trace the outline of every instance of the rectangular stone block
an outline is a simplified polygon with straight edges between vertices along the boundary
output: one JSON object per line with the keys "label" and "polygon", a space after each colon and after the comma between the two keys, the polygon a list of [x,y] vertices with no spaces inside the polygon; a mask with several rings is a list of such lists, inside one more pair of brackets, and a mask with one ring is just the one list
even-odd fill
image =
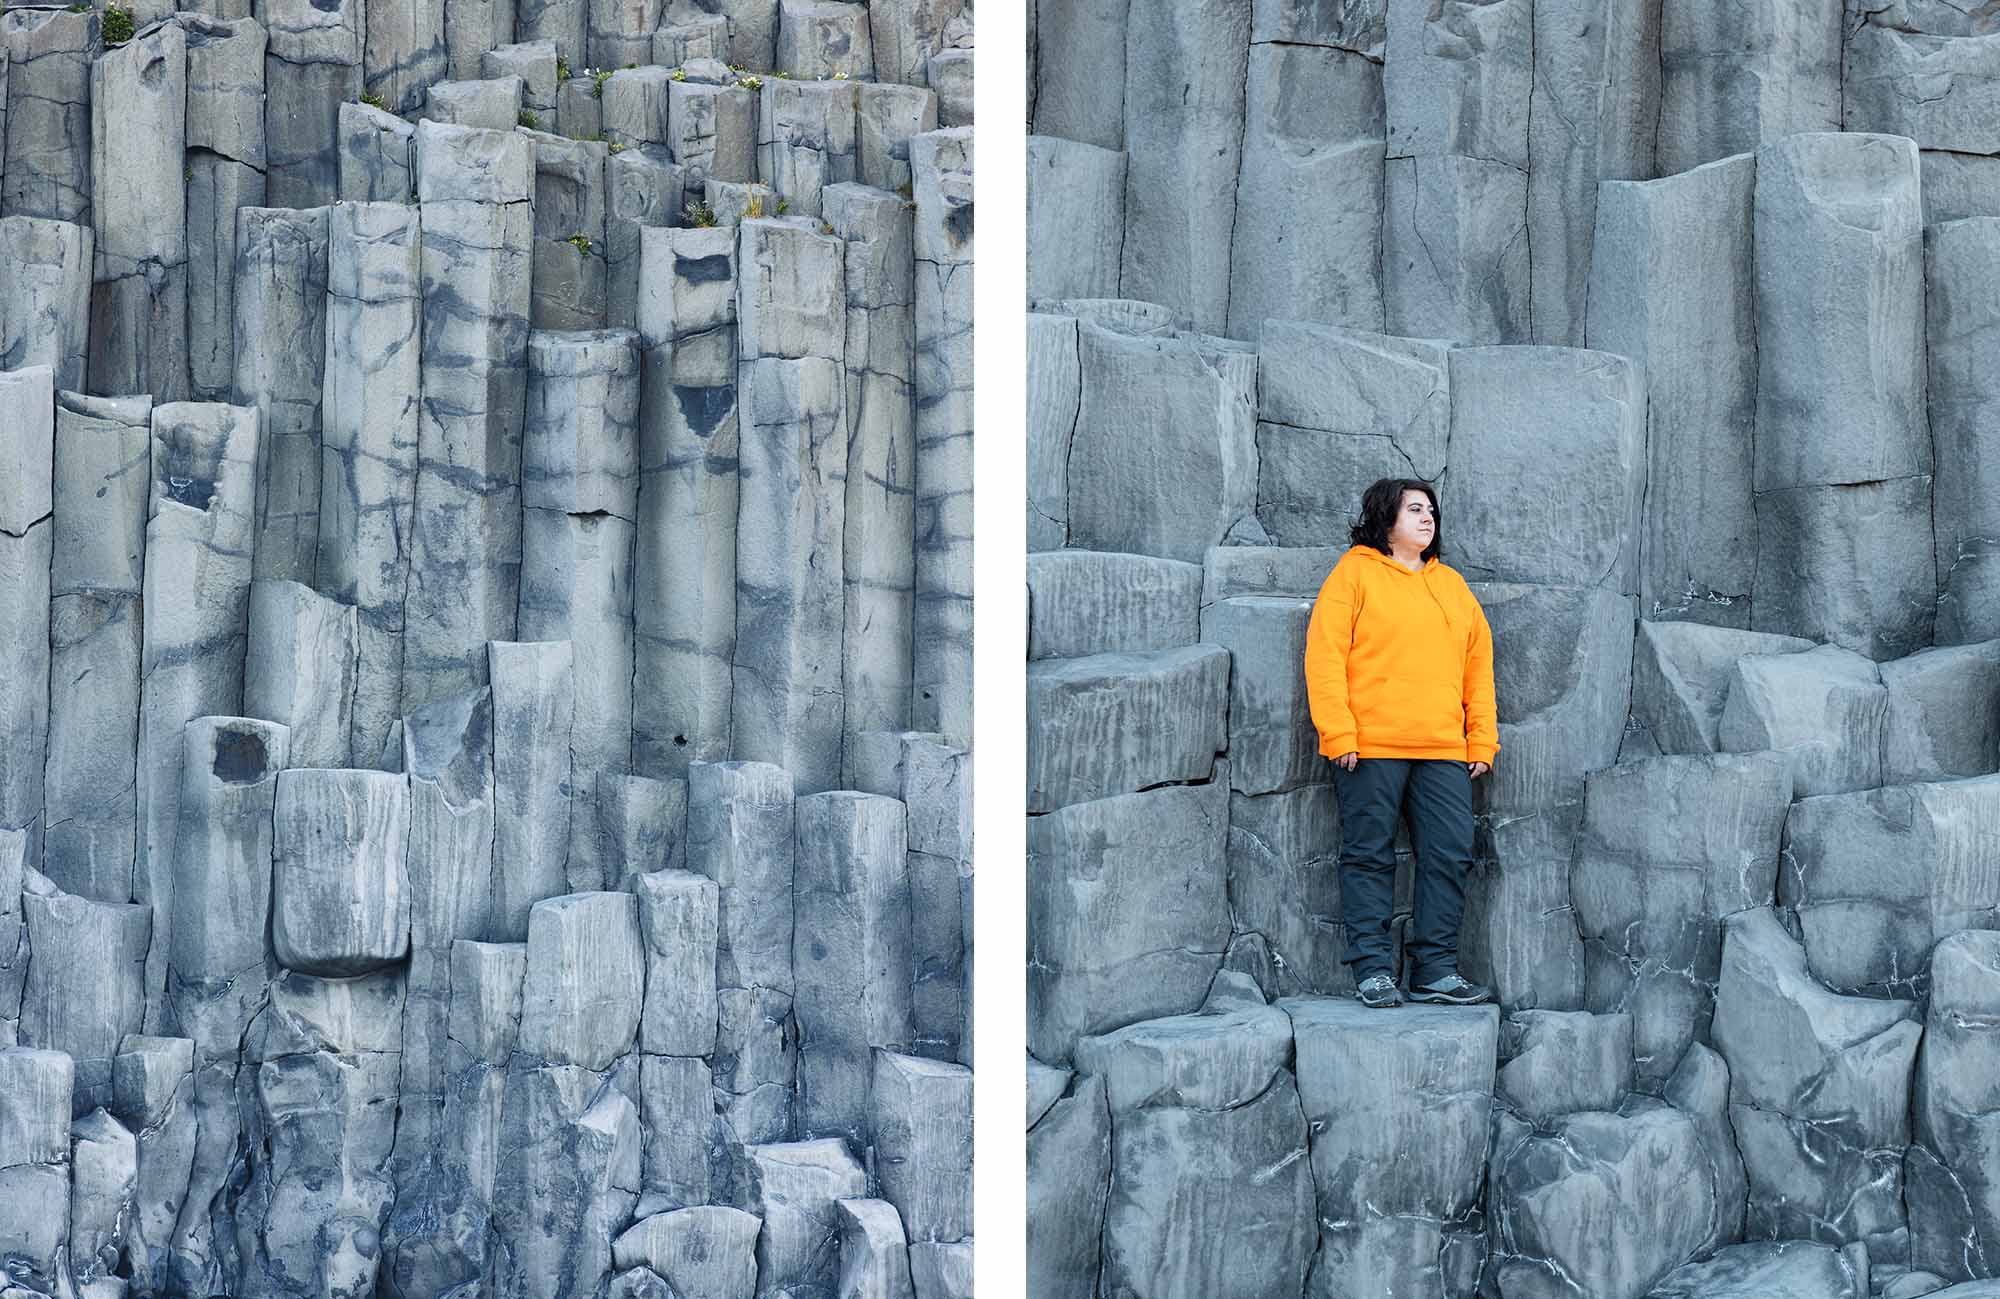
{"label": "rectangular stone block", "polygon": [[415,111],[423,104],[428,87],[447,78],[449,67],[446,27],[447,0],[407,0],[385,10],[377,7],[367,15],[363,53],[363,83],[366,92],[381,99],[387,111],[399,114]]}
{"label": "rectangular stone block", "polygon": [[881,1051],[875,1056],[873,1088],[873,1134],[881,1165],[882,1192],[897,1211],[911,1241],[933,1242],[963,1240],[972,1235],[972,1073],[965,1067]]}
{"label": "rectangular stone block", "polygon": [[637,329],[642,266],[641,228],[670,226],[682,219],[685,202],[685,170],[670,160],[665,148],[645,146],[610,155],[605,168],[606,202],[605,240],[602,255],[606,285],[605,322],[611,328]]}
{"label": "rectangular stone block", "polygon": [[535,234],[531,323],[539,330],[585,330],[602,328],[605,318],[606,280],[606,146],[597,142],[574,141],[538,130],[523,130],[524,137],[532,144],[535,162],[534,221]]}
{"label": "rectangular stone block", "polygon": [[1029,659],[1064,658],[1104,653],[1139,653],[1192,645],[1201,639],[1200,614],[1202,571],[1197,565],[1154,557],[1075,550],[1030,554],[1027,566],[1029,601]]}
{"label": "rectangular stone block", "polygon": [[257,11],[267,35],[265,122],[267,157],[267,203],[276,208],[307,208],[333,202],[339,183],[340,104],[358,99],[363,88],[365,18],[360,0],[339,0],[323,6],[310,0],[267,0]]}
{"label": "rectangular stone block", "polygon": [[1230,656],[1221,646],[1199,645],[1181,649],[1033,661],[1028,668],[1028,807],[1031,814],[1173,782],[1207,781],[1217,753],[1226,746]]}
{"label": "rectangular stone block", "polygon": [[2000,473],[1982,450],[1992,436],[1995,393],[1989,371],[1978,359],[1981,343],[2000,316],[2000,297],[1994,293],[1994,272],[2000,269],[2000,221],[1987,217],[1950,223],[1925,230],[1927,409],[1935,460],[1932,499],[1938,581],[1935,639],[1938,644],[1959,644],[2000,637],[2000,550],[1991,539],[2000,536]]}
{"label": "rectangular stone block", "polygon": [[1060,550],[1067,542],[1069,513],[1067,467],[1081,393],[1077,319],[1071,316],[1032,312],[1027,317],[1026,403],[1028,412],[1027,445],[1027,541],[1030,552]]}
{"label": "rectangular stone block", "polygon": [[1338,810],[1331,785],[1313,784],[1275,795],[1231,795],[1227,853],[1228,897],[1233,929],[1230,969],[1246,967],[1267,997],[1351,994],[1354,977],[1342,959],[1347,941],[1341,918],[1338,859],[1340,840]]}
{"label": "rectangular stone block", "polygon": [[144,975],[154,927],[146,905],[99,902],[53,891],[23,894],[22,907],[30,953],[18,1031],[21,1046],[65,1052],[74,1063],[72,1113],[83,1114],[112,1100],[112,1063],[125,1036],[139,1031],[147,1009]]}
{"label": "rectangular stone block", "polygon": [[1246,794],[1278,793],[1302,784],[1330,780],[1330,769],[1320,756],[1301,670],[1313,601],[1294,598],[1241,597],[1212,604],[1202,610],[1201,642],[1226,648],[1230,655],[1227,749],[1232,790]]}
{"label": "rectangular stone block", "polygon": [[56,369],[55,385],[60,390],[82,391],[85,387],[94,237],[89,226],[26,216],[0,217],[0,256],[12,269],[7,283],[0,291],[0,363],[12,371],[45,364]]}
{"label": "rectangular stone block", "polygon": [[916,201],[915,246],[917,279],[915,329],[916,471],[916,536],[912,725],[969,743],[972,727],[971,659],[973,444],[972,382],[973,140],[969,127],[928,133],[912,139],[911,152]]}
{"label": "rectangular stone block", "polygon": [[[316,573],[322,462],[322,403],[325,360],[330,208],[303,209],[253,208],[239,215],[235,302],[236,364],[231,400],[258,409],[263,433],[258,490],[256,572],[259,578],[307,581]],[[268,339],[297,339],[293,346],[272,347]]]}
{"label": "rectangular stone block", "polygon": [[858,178],[857,114],[857,82],[846,80],[798,81],[773,77],[762,84],[758,118],[758,177],[789,202],[791,212],[818,217],[822,212],[821,194],[825,186]]}
{"label": "rectangular stone block", "polygon": [[496,822],[493,854],[495,899],[490,935],[503,941],[525,941],[532,908],[539,901],[566,893],[571,824],[572,739],[574,712],[573,655],[570,641],[523,643],[495,642],[490,646],[494,736],[493,741]]}
{"label": "rectangular stone block", "polygon": [[186,40],[187,233],[189,270],[188,321],[191,391],[199,401],[225,399],[234,377],[234,288],[237,209],[264,205],[266,154],[262,98],[268,42],[262,25],[247,16],[226,20],[186,14],[178,18]]}
{"label": "rectangular stone block", "polygon": [[[696,189],[710,179],[745,182],[757,179],[757,143],[758,91],[740,81],[724,84],[713,84],[688,80],[668,83],[667,143],[674,161],[685,169],[689,189]],[[745,65],[760,68],[770,66],[766,61]]]}
{"label": "rectangular stone block", "polygon": [[[900,85],[882,82],[861,82],[857,91],[856,111],[857,179],[863,184],[899,194],[912,185],[908,142],[913,136],[938,129],[936,94],[917,85]],[[1122,213],[1123,178],[1121,169],[1113,201]],[[1112,252],[1110,273],[1115,289],[1116,253]],[[1037,258],[1055,253],[1038,251]]]}
{"label": "rectangular stone block", "polygon": [[1383,326],[1390,334],[1447,338],[1478,344],[1526,342],[1530,336],[1527,177],[1518,166],[1480,156],[1444,155],[1395,156],[1393,146],[1384,168],[1385,216],[1382,237]]}
{"label": "rectangular stone block", "polygon": [[244,714],[286,724],[290,730],[290,765],[305,767],[351,767],[352,704],[357,678],[358,621],[355,608],[329,599],[294,581],[270,580],[252,583],[249,610],[249,641],[244,680]]}
{"label": "rectangular stone block", "polygon": [[9,53],[5,147],[0,152],[7,164],[0,188],[0,217],[27,216],[90,225],[92,202],[92,63],[102,52],[100,14],[51,8],[20,8],[0,18],[0,39]]}
{"label": "rectangular stone block", "polygon": [[338,117],[339,148],[336,193],[339,201],[412,203],[416,191],[414,164],[414,127],[400,118],[366,104],[342,102]]}
{"label": "rectangular stone block", "polygon": [[1661,46],[1662,79],[1657,166],[1660,175],[1670,175],[1801,132],[1840,131],[1843,15],[1831,7],[1809,9],[1758,0],[1748,6],[1723,0],[1677,0],[1662,9]]}
{"label": "rectangular stone block", "polygon": [[1753,629],[1829,642],[1879,661],[1902,657],[1932,642],[1938,587],[1935,551],[1907,544],[1910,536],[1932,531],[1932,478],[1929,474],[1867,483],[1815,485],[1761,493],[1756,499],[1759,550],[1753,593]]}
{"label": "rectangular stone block", "polygon": [[708,877],[684,870],[663,870],[638,875],[634,882],[645,955],[645,1002],[639,1030],[641,1049],[649,1055],[697,1057],[714,1051],[716,1015],[715,994],[719,885]]}

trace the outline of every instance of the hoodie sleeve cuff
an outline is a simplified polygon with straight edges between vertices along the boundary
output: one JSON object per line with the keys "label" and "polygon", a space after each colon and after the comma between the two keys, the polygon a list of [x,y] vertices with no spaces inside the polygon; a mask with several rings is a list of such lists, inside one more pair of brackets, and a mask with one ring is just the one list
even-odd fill
{"label": "hoodie sleeve cuff", "polygon": [[1330,760],[1358,750],[1358,737],[1353,734],[1336,734],[1325,738],[1327,742],[1321,753]]}
{"label": "hoodie sleeve cuff", "polygon": [[1497,746],[1483,745],[1467,745],[1467,762],[1482,762],[1492,768],[1497,752]]}

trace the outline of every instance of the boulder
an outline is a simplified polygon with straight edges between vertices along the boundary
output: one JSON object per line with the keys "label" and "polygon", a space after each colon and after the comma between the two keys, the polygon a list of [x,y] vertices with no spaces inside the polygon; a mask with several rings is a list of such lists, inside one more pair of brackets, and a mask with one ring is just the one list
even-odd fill
{"label": "boulder", "polygon": [[681,1293],[712,1296],[716,1299],[752,1299],[757,1275],[755,1249],[761,1224],[758,1218],[739,1209],[718,1205],[682,1209],[645,1218],[618,1237],[613,1244],[614,1261],[621,1269],[644,1265]]}
{"label": "boulder", "polygon": [[832,1293],[837,1281],[838,1251],[827,1247],[839,1234],[838,1201],[864,1197],[868,1177],[838,1139],[748,1146],[745,1153],[750,1165],[747,1204],[763,1221],[756,1247],[757,1278],[762,1292]]}
{"label": "boulder", "polygon": [[870,1117],[881,1195],[895,1207],[910,1242],[953,1242],[972,1235],[972,1071],[964,1066],[879,1050],[875,1054]]}
{"label": "boulder", "polygon": [[1866,1299],[1870,1294],[1867,1254],[1858,1248],[1840,1249],[1800,1240],[1781,1240],[1727,1245],[1705,1260],[1687,1263],[1671,1271],[1648,1294],[1646,1299]]}

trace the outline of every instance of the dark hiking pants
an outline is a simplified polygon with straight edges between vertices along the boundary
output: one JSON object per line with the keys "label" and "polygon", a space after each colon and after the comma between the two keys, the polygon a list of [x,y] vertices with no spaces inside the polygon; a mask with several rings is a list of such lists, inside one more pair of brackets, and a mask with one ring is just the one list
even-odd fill
{"label": "dark hiking pants", "polygon": [[1361,758],[1351,773],[1334,764],[1334,779],[1341,823],[1340,890],[1348,943],[1344,956],[1357,982],[1376,974],[1394,976],[1390,922],[1395,888],[1397,819],[1407,813],[1415,857],[1413,916],[1405,948],[1411,988],[1455,973],[1465,884],[1472,862],[1473,834],[1471,779],[1465,761]]}

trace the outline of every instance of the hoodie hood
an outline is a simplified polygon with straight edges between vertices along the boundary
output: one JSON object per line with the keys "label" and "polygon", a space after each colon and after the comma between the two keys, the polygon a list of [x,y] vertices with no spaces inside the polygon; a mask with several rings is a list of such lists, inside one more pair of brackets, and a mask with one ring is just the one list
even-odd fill
{"label": "hoodie hood", "polygon": [[1421,570],[1411,570],[1391,555],[1387,555],[1372,546],[1357,543],[1346,552],[1347,556],[1359,555],[1372,560],[1404,578],[1420,582],[1427,594],[1443,616],[1448,628],[1456,632],[1461,624],[1452,614],[1451,605],[1439,596],[1435,584],[1444,568],[1439,559],[1434,556],[1426,560]]}

